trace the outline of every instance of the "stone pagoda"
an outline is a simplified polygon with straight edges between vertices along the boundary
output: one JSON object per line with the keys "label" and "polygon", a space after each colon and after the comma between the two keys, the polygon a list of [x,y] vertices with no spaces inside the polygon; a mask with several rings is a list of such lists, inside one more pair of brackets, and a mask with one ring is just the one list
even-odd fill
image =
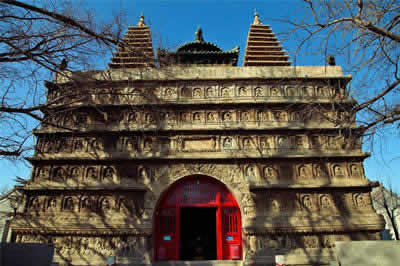
{"label": "stone pagoda", "polygon": [[190,265],[197,261],[207,261],[208,265],[275,265],[275,256],[280,254],[286,265],[326,265],[335,258],[334,249],[335,241],[379,239],[384,222],[372,207],[370,193],[374,185],[364,176],[363,161],[369,154],[362,152],[359,128],[348,112],[356,102],[349,97],[346,87],[352,76],[343,75],[340,66],[291,66],[291,62],[269,26],[262,24],[257,13],[249,31],[243,66],[237,67],[239,47],[225,52],[215,44],[205,41],[201,30],[197,31],[195,41],[186,43],[173,52],[159,49],[156,61],[153,51],[150,31],[142,15],[136,27],[130,27],[106,71],[66,72],[45,84],[48,90],[47,101],[51,106],[40,129],[34,131],[37,141],[34,155],[28,159],[32,165],[32,179],[19,189],[24,195],[25,205],[10,226],[12,232],[11,241],[24,243],[43,242],[53,245],[56,249],[54,260],[62,265],[102,265],[114,261],[119,265]]}

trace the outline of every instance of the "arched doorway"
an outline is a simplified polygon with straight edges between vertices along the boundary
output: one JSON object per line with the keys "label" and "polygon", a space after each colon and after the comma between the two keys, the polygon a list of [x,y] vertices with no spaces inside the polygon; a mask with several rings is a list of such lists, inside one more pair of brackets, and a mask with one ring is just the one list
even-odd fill
{"label": "arched doorway", "polygon": [[162,197],[159,202],[154,218],[155,260],[240,260],[242,255],[241,215],[239,207],[235,199],[225,185],[213,178],[200,175],[196,175],[183,178],[172,185]]}

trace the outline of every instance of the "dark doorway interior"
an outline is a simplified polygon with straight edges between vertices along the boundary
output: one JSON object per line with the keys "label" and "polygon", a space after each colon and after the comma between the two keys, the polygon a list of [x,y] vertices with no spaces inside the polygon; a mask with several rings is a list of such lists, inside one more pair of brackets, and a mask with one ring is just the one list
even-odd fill
{"label": "dark doorway interior", "polygon": [[216,208],[212,207],[185,207],[181,209],[180,233],[181,231],[180,252],[180,260],[216,260],[217,256],[216,251]]}

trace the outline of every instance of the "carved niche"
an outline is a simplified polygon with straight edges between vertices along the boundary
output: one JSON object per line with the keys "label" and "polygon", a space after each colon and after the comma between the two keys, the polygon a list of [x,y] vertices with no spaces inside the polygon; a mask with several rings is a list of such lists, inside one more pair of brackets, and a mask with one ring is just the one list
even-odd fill
{"label": "carved niche", "polygon": [[320,195],[319,196],[319,209],[322,211],[331,211],[335,208],[334,203],[330,195],[328,194],[322,194]]}
{"label": "carved niche", "polygon": [[307,211],[314,211],[316,208],[316,203],[313,194],[299,194],[300,202],[302,210]]}
{"label": "carved niche", "polygon": [[259,169],[257,165],[254,164],[244,165],[244,175],[246,179],[247,180],[251,182],[258,182],[259,180]]}
{"label": "carved niche", "polygon": [[216,112],[208,112],[207,115],[207,121],[210,123],[217,123],[218,121],[218,113]]}
{"label": "carved niche", "polygon": [[70,168],[70,174],[69,174],[71,178],[71,179],[76,180],[78,180],[81,176],[81,167],[79,166],[73,166],[71,167]]}
{"label": "carved niche", "polygon": [[260,142],[259,146],[261,150],[268,150],[274,148],[273,146],[273,142],[272,138],[274,137],[271,136],[267,136],[263,137],[260,137]]}
{"label": "carved niche", "polygon": [[208,87],[206,90],[206,97],[208,98],[212,98],[216,97],[216,93],[215,88],[211,87]]}
{"label": "carved niche", "polygon": [[264,167],[263,171],[263,175],[264,179],[265,179],[270,182],[274,181],[278,181],[277,180],[279,176],[277,168],[276,168],[272,165],[268,165]]}
{"label": "carved niche", "polygon": [[233,149],[235,148],[234,141],[235,140],[231,137],[225,137],[224,139],[223,137],[222,143],[222,147],[224,150],[228,150]]}
{"label": "carved niche", "polygon": [[312,177],[311,170],[309,166],[310,165],[304,164],[300,164],[297,168],[297,173],[298,177],[302,179],[302,178],[307,179]]}
{"label": "carved niche", "polygon": [[35,174],[36,179],[40,180],[41,179],[45,179],[49,177],[49,166],[40,166],[36,167],[36,176]]}
{"label": "carved niche", "polygon": [[65,168],[61,166],[56,166],[52,171],[52,179],[53,181],[57,181],[61,182],[66,181],[67,177],[67,172]]}
{"label": "carved niche", "polygon": [[362,177],[362,169],[360,164],[356,163],[351,163],[349,169],[350,167],[350,172],[352,177]]}
{"label": "carved niche", "polygon": [[254,93],[255,97],[261,97],[266,96],[265,91],[263,88],[259,87],[255,87],[254,89]]}
{"label": "carved niche", "polygon": [[66,211],[75,211],[76,209],[77,200],[73,197],[71,196],[65,196],[63,200],[62,209]]}
{"label": "carved niche", "polygon": [[327,172],[325,164],[319,163],[313,165],[314,171],[314,176],[317,178],[323,178],[328,177],[328,172]]}
{"label": "carved niche", "polygon": [[88,166],[87,168],[86,166],[85,176],[86,180],[98,180],[99,178],[99,167],[97,166]]}
{"label": "carved niche", "polygon": [[108,180],[113,181],[115,177],[116,173],[115,169],[113,167],[109,166],[105,166],[103,169],[102,178],[104,180]]}
{"label": "carved niche", "polygon": [[353,196],[353,201],[355,208],[360,209],[366,209],[371,207],[371,201],[370,194],[368,193],[354,193]]}
{"label": "carved niche", "polygon": [[253,142],[251,138],[249,137],[244,137],[242,140],[242,148],[246,150],[254,148],[253,147],[252,142]]}
{"label": "carved niche", "polygon": [[344,167],[340,164],[333,164],[332,169],[332,176],[336,178],[343,178],[345,176]]}

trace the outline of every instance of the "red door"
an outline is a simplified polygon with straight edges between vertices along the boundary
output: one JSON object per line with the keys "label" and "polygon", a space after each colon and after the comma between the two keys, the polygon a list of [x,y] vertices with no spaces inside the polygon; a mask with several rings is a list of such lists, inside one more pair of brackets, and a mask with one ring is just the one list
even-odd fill
{"label": "red door", "polygon": [[179,260],[180,240],[180,214],[181,208],[188,207],[212,207],[216,208],[216,234],[217,260],[239,260],[242,256],[241,223],[239,206],[236,201],[225,185],[212,178],[204,176],[192,176],[183,179],[172,185],[159,202],[158,209],[155,216],[155,256],[156,260]]}

